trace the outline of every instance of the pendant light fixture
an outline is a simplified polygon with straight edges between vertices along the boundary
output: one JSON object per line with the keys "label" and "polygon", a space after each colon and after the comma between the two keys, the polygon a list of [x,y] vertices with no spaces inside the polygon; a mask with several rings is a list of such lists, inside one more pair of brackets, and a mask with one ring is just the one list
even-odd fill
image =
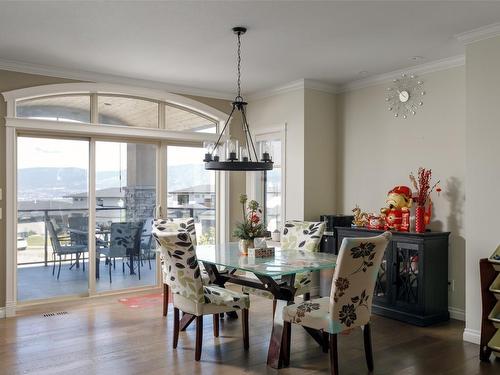
{"label": "pendant light fixture", "polygon": [[[241,36],[248,30],[244,27],[235,27],[231,30],[237,35],[237,95],[232,103],[232,109],[218,138],[216,143],[205,143],[204,146],[206,150],[204,161],[206,170],[247,171],[259,171],[272,170],[273,164],[269,142],[263,142],[261,149],[258,153],[251,135],[246,117],[246,105],[248,104],[241,95]],[[244,143],[240,148],[238,140],[229,138],[226,142],[221,143],[222,137],[235,111],[240,112],[243,130],[245,137]],[[259,160],[258,154],[262,155]]]}

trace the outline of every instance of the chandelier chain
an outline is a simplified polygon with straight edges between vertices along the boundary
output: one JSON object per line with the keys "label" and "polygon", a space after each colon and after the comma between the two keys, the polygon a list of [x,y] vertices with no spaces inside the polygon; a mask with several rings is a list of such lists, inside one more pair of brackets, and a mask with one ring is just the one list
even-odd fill
{"label": "chandelier chain", "polygon": [[237,37],[237,86],[237,98],[241,98],[241,34],[242,33],[238,32]]}

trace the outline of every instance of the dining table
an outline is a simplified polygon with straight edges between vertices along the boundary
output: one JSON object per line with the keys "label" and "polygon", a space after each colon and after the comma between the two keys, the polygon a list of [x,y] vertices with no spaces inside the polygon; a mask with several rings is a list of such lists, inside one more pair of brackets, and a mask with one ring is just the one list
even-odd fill
{"label": "dining table", "polygon": [[[299,249],[285,250],[275,247],[274,255],[269,257],[255,257],[242,254],[236,241],[224,244],[208,245],[196,245],[197,260],[202,263],[210,278],[212,284],[222,287],[229,283],[250,287],[270,292],[273,296],[276,305],[267,358],[267,365],[272,368],[278,369],[283,367],[285,340],[290,340],[290,336],[284,334],[284,324],[282,316],[283,307],[293,303],[296,289],[294,285],[295,276],[301,273],[335,268],[337,256],[333,254],[307,251]],[[325,348],[325,339],[323,333],[312,329],[305,329],[324,350]],[[196,318],[189,314],[185,314],[180,322],[182,331]]]}

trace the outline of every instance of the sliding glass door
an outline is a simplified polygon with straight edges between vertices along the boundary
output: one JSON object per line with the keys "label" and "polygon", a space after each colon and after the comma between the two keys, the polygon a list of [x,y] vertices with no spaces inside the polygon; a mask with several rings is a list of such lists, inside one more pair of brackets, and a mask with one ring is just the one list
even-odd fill
{"label": "sliding glass door", "polygon": [[167,216],[170,218],[185,218],[190,217],[194,217],[198,244],[214,244],[216,240],[216,182],[215,172],[205,170],[203,161],[204,155],[204,149],[200,147],[181,146],[167,145]]}
{"label": "sliding glass door", "polygon": [[155,244],[151,235],[152,221],[155,214],[156,200],[156,169],[157,148],[155,144],[124,142],[112,142],[96,141],[96,168],[95,188],[96,208],[95,212],[96,234],[96,288],[97,292],[152,285],[156,285],[156,259]]}
{"label": "sliding glass door", "polygon": [[18,206],[17,275],[18,300],[23,302],[58,297],[85,295],[134,288],[154,286],[158,283],[155,243],[151,234],[153,219],[157,213],[156,206],[168,207],[161,215],[173,219],[193,217],[195,221],[198,244],[215,244],[217,231],[216,173],[212,171],[205,171],[203,162],[204,152],[202,146],[92,139],[48,138],[19,136],[17,143]]}
{"label": "sliding glass door", "polygon": [[86,294],[88,290],[88,218],[89,206],[88,201],[89,183],[89,140],[24,137],[18,137],[17,150],[17,200],[18,211],[17,234],[17,296],[19,301],[34,300],[65,296]]}

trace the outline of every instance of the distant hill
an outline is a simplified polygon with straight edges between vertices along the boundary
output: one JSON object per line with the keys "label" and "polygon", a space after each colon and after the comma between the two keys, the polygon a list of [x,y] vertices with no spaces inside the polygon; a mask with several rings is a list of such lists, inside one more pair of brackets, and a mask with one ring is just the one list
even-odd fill
{"label": "distant hill", "polygon": [[[18,170],[18,189],[20,199],[53,198],[66,196],[70,194],[85,192],[88,189],[87,170],[79,168],[27,168]],[[168,171],[168,188],[170,191],[183,189],[198,185],[210,184],[210,173],[204,170],[204,165],[192,164],[180,165],[170,167]],[[96,186],[98,190],[111,188],[120,186],[120,177],[118,171],[97,171]],[[122,186],[126,186],[126,172],[122,172]]]}

